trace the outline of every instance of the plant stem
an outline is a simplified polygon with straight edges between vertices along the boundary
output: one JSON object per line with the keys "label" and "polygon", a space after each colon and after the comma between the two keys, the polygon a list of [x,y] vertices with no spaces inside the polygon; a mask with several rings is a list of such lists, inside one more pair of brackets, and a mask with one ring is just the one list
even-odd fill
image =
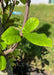
{"label": "plant stem", "polygon": [[27,0],[26,4],[26,8],[25,13],[24,20],[22,28],[22,30],[28,18],[29,13],[30,1],[31,0]]}
{"label": "plant stem", "polygon": [[[23,29],[24,26],[28,18],[29,12],[30,0],[27,0],[26,3],[26,8],[24,20],[22,28]],[[5,51],[4,50],[4,55],[10,54],[9,53],[14,51],[18,45],[20,43],[17,43],[13,45],[14,46],[9,49]],[[20,34],[21,36],[22,32],[21,30],[21,34]]]}
{"label": "plant stem", "polygon": [[5,27],[6,24],[10,18],[14,9],[15,5],[17,0],[15,0],[14,4],[13,2],[12,10],[11,10],[9,15],[6,21],[3,25]]}
{"label": "plant stem", "polygon": [[26,0],[26,7],[24,19],[21,32],[20,33],[21,37],[23,35],[22,32],[23,29],[28,18],[29,13],[30,1],[31,0]]}

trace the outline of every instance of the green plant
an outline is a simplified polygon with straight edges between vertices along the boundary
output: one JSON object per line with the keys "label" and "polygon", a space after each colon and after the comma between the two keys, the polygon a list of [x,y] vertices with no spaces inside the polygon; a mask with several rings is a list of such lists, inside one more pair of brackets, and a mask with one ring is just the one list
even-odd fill
{"label": "green plant", "polygon": [[[38,26],[39,22],[38,19],[35,18],[30,18],[30,19],[28,19],[28,21],[26,22],[24,27],[22,31],[23,36],[20,35],[20,32],[21,30],[20,31],[16,27],[10,27],[2,35],[1,38],[3,40],[3,43],[2,42],[0,43],[3,49],[5,49],[6,48],[6,45],[12,45],[12,44],[19,43],[22,40],[23,37],[30,41],[32,43],[36,45],[39,45],[40,46],[52,47],[52,42],[50,38],[47,38],[47,36],[44,33],[43,34],[38,34],[38,33],[31,32]],[[3,48],[3,45],[5,45],[4,48]],[[10,32],[10,31],[12,31]],[[22,37],[22,38],[21,38]],[[4,43],[4,44],[3,44]]]}
{"label": "green plant", "polygon": [[[0,61],[1,64],[0,64],[2,66],[2,68],[0,68],[0,70],[4,70],[6,68],[6,59],[5,59],[4,55],[6,55],[14,51],[16,47],[20,44],[24,37],[25,39],[27,39],[28,41],[36,45],[39,45],[39,46],[52,47],[52,42],[51,39],[47,37],[44,33],[43,34],[34,33],[33,31],[34,31],[34,29],[36,29],[38,26],[39,25],[39,20],[37,18],[34,18],[34,17],[30,18],[27,20],[28,17],[28,11],[29,9],[28,9],[29,8],[29,5],[30,4],[29,1],[27,0],[27,3],[28,3],[28,8],[27,8],[28,10],[26,10],[27,11],[27,14],[25,14],[25,18],[21,29],[13,26],[9,27],[8,29],[4,31],[4,33],[2,34],[2,36],[1,36],[1,41],[0,40],[1,50],[0,50],[1,51],[0,54],[1,54],[0,59],[3,58],[3,60]],[[8,46],[14,45],[9,49],[5,51],[2,51],[3,50]],[[4,24],[6,24],[6,23],[9,18],[5,20],[3,23],[4,23],[3,26],[4,27]],[[22,3],[26,3],[26,1],[24,0],[24,1],[20,0]],[[3,15],[3,21],[5,17],[4,16],[5,13]],[[4,63],[1,62],[4,61]],[[13,13],[11,12],[11,13]],[[25,22],[27,22],[25,23]],[[18,2],[17,2],[18,3]],[[5,11],[4,11],[5,12]],[[21,46],[20,46],[21,47]],[[5,65],[4,65],[5,64]]]}

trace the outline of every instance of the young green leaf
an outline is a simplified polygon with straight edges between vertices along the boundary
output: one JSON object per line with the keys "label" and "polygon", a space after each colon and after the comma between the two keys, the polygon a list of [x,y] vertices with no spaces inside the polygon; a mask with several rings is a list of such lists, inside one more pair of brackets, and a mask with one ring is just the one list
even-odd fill
{"label": "young green leaf", "polygon": [[0,70],[4,70],[6,67],[6,60],[4,56],[0,56]]}
{"label": "young green leaf", "polygon": [[24,5],[26,2],[26,0],[20,0]]}
{"label": "young green leaf", "polygon": [[32,31],[36,28],[37,28],[37,27],[39,24],[39,20],[36,18],[33,17],[29,19],[28,20],[25,24],[24,29],[23,27],[22,33],[28,33]]}
{"label": "young green leaf", "polygon": [[9,45],[16,43],[20,41],[21,41],[21,37],[19,36],[19,32],[16,28],[12,27],[9,28],[3,33],[1,37],[2,39],[2,41],[3,39],[5,43]]}
{"label": "young green leaf", "polygon": [[31,33],[25,33],[23,36],[29,41],[34,44],[37,45],[41,46],[52,47],[52,42],[50,38],[46,38],[48,37],[44,34]]}
{"label": "young green leaf", "polygon": [[3,51],[6,47],[6,43],[2,42],[0,42],[0,44]]}

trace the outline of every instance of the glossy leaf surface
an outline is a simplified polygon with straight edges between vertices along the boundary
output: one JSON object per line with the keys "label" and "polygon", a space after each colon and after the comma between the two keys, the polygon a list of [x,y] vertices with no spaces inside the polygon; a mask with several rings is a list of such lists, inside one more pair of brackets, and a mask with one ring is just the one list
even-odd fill
{"label": "glossy leaf surface", "polygon": [[2,37],[2,41],[3,39],[5,43],[9,45],[16,43],[20,41],[21,41],[21,37],[19,36],[19,32],[16,28],[12,27],[9,28],[3,33],[1,39]]}
{"label": "glossy leaf surface", "polygon": [[46,38],[48,37],[44,34],[31,33],[25,33],[23,36],[29,41],[34,44],[37,45],[41,46],[52,47],[52,42],[50,38]]}
{"label": "glossy leaf surface", "polygon": [[37,18],[31,17],[33,18],[29,18],[27,22],[26,22],[24,27],[22,31],[22,33],[26,33],[31,32],[35,29],[36,29],[39,24],[39,20]]}

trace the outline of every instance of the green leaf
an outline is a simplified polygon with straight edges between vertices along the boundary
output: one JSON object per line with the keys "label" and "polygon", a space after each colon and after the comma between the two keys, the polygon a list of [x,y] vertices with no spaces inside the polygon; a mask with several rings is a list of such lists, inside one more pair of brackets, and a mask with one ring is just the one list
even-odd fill
{"label": "green leaf", "polygon": [[16,59],[12,57],[12,58],[9,59],[11,67],[12,66],[13,67],[15,65],[17,65],[13,62],[17,60]]}
{"label": "green leaf", "polygon": [[26,2],[26,0],[20,0],[24,5]]}
{"label": "green leaf", "polygon": [[15,52],[14,50],[13,54],[16,58],[19,54],[20,56],[20,51],[17,49],[15,49]]}
{"label": "green leaf", "polygon": [[33,17],[29,19],[28,20],[25,24],[24,29],[23,27],[22,33],[27,33],[33,31],[36,27],[37,29],[37,27],[39,24],[39,20],[36,18]]}
{"label": "green leaf", "polygon": [[3,51],[6,47],[6,43],[2,42],[0,42],[0,44]]}
{"label": "green leaf", "polygon": [[11,0],[5,0],[5,4],[6,3]]}
{"label": "green leaf", "polygon": [[16,1],[16,5],[20,4],[19,3],[19,1]]}
{"label": "green leaf", "polygon": [[0,70],[4,70],[6,67],[6,60],[4,56],[0,56]]}
{"label": "green leaf", "polygon": [[21,41],[21,37],[19,36],[19,32],[16,28],[12,27],[9,28],[3,33],[1,39],[2,37],[2,41],[3,39],[5,43],[9,45],[16,43],[20,41]]}
{"label": "green leaf", "polygon": [[48,37],[44,34],[31,33],[25,33],[23,36],[29,41],[34,44],[37,45],[41,46],[52,47],[52,40],[50,38],[46,38]]}

